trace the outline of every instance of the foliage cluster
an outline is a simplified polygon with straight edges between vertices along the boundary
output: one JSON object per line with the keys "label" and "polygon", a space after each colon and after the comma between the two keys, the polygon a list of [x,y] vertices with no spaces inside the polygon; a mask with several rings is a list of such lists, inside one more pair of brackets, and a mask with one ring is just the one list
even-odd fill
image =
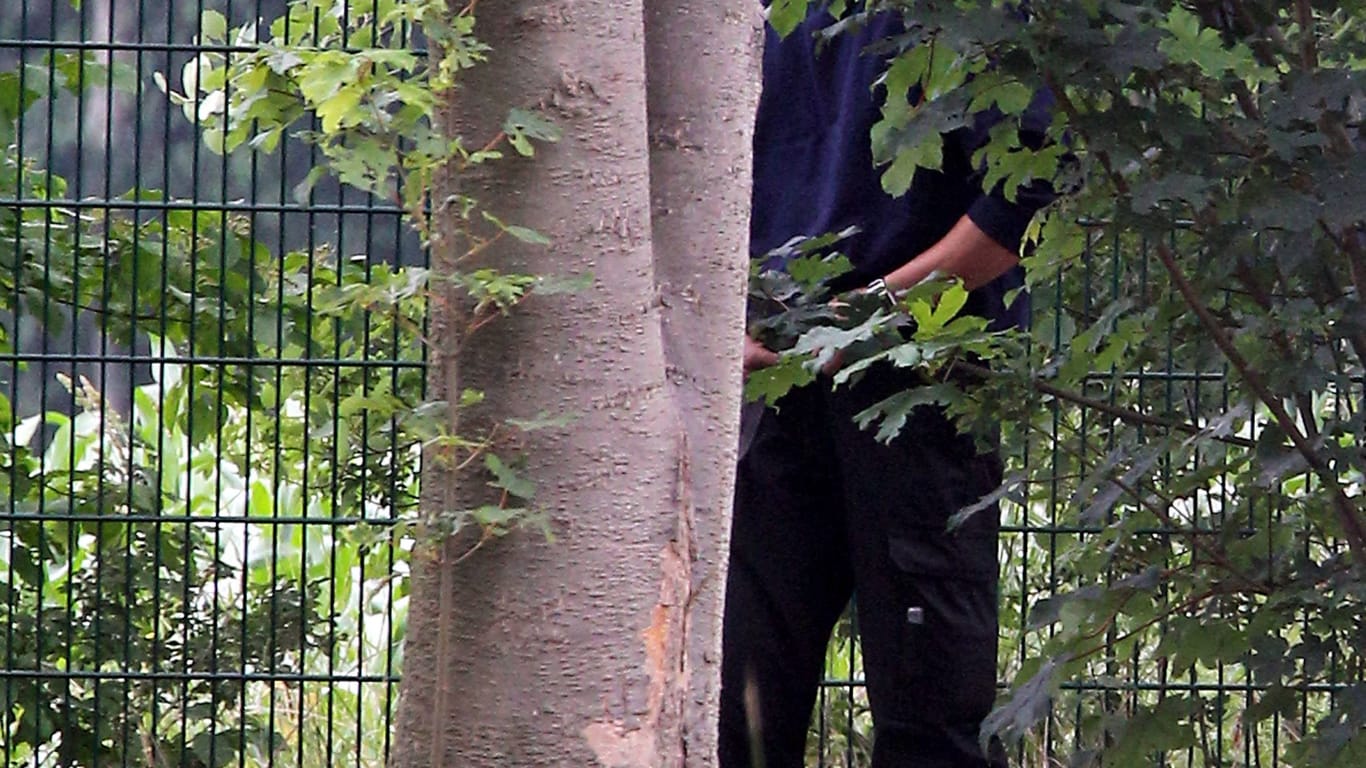
{"label": "foliage cluster", "polygon": [[[161,77],[160,84],[202,131],[207,147],[224,153],[244,147],[269,151],[287,134],[318,148],[326,160],[294,189],[301,201],[323,174],[332,174],[345,184],[399,204],[426,244],[438,235],[432,217],[454,220],[456,242],[439,245],[458,254],[437,273],[414,273],[413,284],[437,301],[459,303],[457,326],[443,343],[455,346],[532,294],[578,289],[579,280],[504,272],[478,257],[503,236],[540,246],[548,242],[538,232],[502,220],[464,192],[433,201],[429,195],[438,182],[508,156],[530,157],[535,143],[557,141],[559,130],[534,110],[511,108],[499,132],[470,146],[444,122],[442,95],[454,93],[460,73],[484,60],[487,49],[474,34],[473,3],[456,12],[445,0],[297,0],[263,32],[258,22],[232,28],[218,13],[205,12],[203,42],[250,47],[247,54],[200,53],[181,73],[182,92],[173,91]],[[461,391],[457,402],[427,402],[421,413],[428,458],[463,467],[482,463],[483,476],[499,500],[466,510],[441,510],[422,524],[444,532],[473,521],[492,537],[518,526],[541,523],[528,505],[535,488],[516,471],[517,459],[497,454],[496,445],[508,446],[517,433],[558,423],[556,419],[475,426],[459,419],[459,412],[479,406],[485,393]]]}
{"label": "foliage cluster", "polygon": [[[903,309],[915,320],[910,340],[866,346],[884,335],[885,323],[812,328],[796,340],[787,363],[752,384],[770,396],[808,376],[814,351],[847,341],[865,342],[864,357],[939,373],[943,385],[888,400],[865,417],[893,435],[906,408],[932,400],[949,407],[967,428],[1001,422],[1014,471],[990,501],[1005,500],[1028,537],[1055,554],[1057,564],[1028,613],[1030,654],[986,730],[1035,744],[1038,760],[1074,765],[1141,765],[1157,759],[1201,766],[1278,759],[1298,766],[1350,766],[1366,761],[1366,619],[1366,507],[1363,503],[1366,349],[1366,253],[1363,249],[1365,6],[1360,3],[1174,0],[1054,0],[1021,4],[993,0],[888,1],[831,5],[833,35],[875,13],[904,13],[905,30],[886,42],[885,107],[872,137],[888,191],[902,192],[916,169],[938,167],[940,136],[992,107],[1005,116],[977,157],[984,185],[1011,191],[1034,179],[1051,179],[1070,194],[1035,227],[1027,264],[1036,320],[1029,332],[989,334],[958,321],[925,324],[954,294],[906,296]],[[1041,89],[1055,99],[1049,144],[1033,149],[1020,140],[1021,115]],[[770,5],[769,20],[781,31],[791,30],[817,2],[786,0]]]}

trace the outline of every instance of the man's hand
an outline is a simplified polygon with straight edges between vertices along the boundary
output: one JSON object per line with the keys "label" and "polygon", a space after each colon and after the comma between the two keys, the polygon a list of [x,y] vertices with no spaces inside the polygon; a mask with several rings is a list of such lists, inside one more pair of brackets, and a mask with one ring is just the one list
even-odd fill
{"label": "man's hand", "polygon": [[752,371],[768,367],[778,363],[779,355],[751,337],[747,333],[744,338],[743,359],[743,371],[746,375]]}
{"label": "man's hand", "polygon": [[[746,375],[753,371],[769,367],[776,364],[779,360],[779,354],[769,349],[762,344],[746,334],[744,339],[743,362],[743,370]],[[832,359],[822,366],[822,373],[828,376],[838,371],[843,365],[843,350],[835,353]]]}

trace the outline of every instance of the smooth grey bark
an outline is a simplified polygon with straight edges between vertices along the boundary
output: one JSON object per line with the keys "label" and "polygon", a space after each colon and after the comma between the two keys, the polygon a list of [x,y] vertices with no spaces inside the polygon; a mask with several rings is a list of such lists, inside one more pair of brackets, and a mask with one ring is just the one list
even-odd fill
{"label": "smooth grey bark", "polygon": [[662,308],[664,350],[671,389],[685,427],[690,536],[698,555],[690,576],[694,585],[687,617],[685,700],[679,710],[688,766],[711,765],[715,754],[722,611],[741,389],[740,362],[746,281],[752,130],[758,90],[758,60],[763,24],[756,4],[745,0],[646,0],[646,42],[654,262]]}
{"label": "smooth grey bark", "polygon": [[[544,249],[505,238],[483,255],[501,270],[547,275],[592,274],[592,290],[532,297],[512,313],[465,339],[456,295],[433,303],[430,395],[453,400],[468,387],[485,390],[488,404],[460,416],[467,431],[510,417],[573,414],[569,428],[531,432],[495,450],[527,455],[526,473],[538,486],[536,506],[549,515],[554,541],[521,531],[474,549],[468,534],[422,545],[415,552],[394,763],[398,766],[608,766],[613,768],[702,765],[712,762],[720,610],[738,395],[738,336],[744,254],[749,104],[718,105],[685,87],[647,114],[645,10],[639,0],[486,0],[478,6],[480,37],[494,48],[489,62],[472,70],[454,96],[448,120],[472,147],[497,133],[509,106],[540,106],[563,128],[564,139],[528,160],[510,159],[459,179],[460,187],[506,221],[538,229],[554,242]],[[424,478],[424,512],[436,519],[486,501],[482,478],[452,472],[450,458],[429,453]],[[711,111],[727,115],[700,175],[678,171],[690,158],[649,142],[649,129],[681,120],[698,127]],[[449,272],[459,254],[459,224],[442,204],[457,188],[448,176],[435,187],[434,270]],[[734,77],[751,73],[748,31],[731,43],[708,43],[715,56],[745,55]],[[729,31],[754,24],[717,11],[698,11]],[[680,56],[688,38],[669,35],[651,50]],[[655,182],[660,225],[651,221],[652,172],[679,178]],[[692,333],[707,334],[687,356],[679,351]],[[722,195],[704,205],[696,203],[703,189]]]}

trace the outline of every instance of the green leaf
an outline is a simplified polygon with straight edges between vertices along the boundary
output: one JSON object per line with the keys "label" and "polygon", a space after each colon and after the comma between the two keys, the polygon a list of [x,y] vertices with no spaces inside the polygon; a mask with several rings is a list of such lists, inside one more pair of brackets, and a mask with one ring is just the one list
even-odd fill
{"label": "green leaf", "polygon": [[1034,98],[1033,90],[1020,81],[1004,82],[999,86],[987,92],[1000,110],[1007,114],[1019,114],[1024,112]]}
{"label": "green leaf", "polygon": [[875,438],[880,442],[889,443],[898,436],[914,410],[919,407],[932,405],[947,406],[961,399],[962,395],[952,384],[933,384],[911,388],[893,395],[856,414],[854,418],[860,429],[867,429],[875,423],[881,422]]}
{"label": "green leaf", "polygon": [[330,96],[319,101],[315,106],[316,113],[321,121],[322,130],[327,134],[337,133],[341,128],[355,125],[359,123],[358,113],[364,91],[360,85],[352,85],[340,89]]}
{"label": "green leaf", "polygon": [[491,530],[496,534],[501,534],[506,532],[528,514],[529,510],[521,507],[510,507],[491,505],[485,505],[469,510],[470,517],[480,526]]}
{"label": "green leaf", "polygon": [[1139,707],[1137,711],[1126,713],[1122,721],[1118,721],[1119,741],[1113,751],[1118,755],[1128,756],[1115,764],[1136,766],[1149,764],[1146,756],[1155,753],[1165,753],[1196,745],[1196,732],[1191,719],[1199,705],[1199,701],[1180,694],[1169,694],[1153,707]]}
{"label": "green leaf", "polygon": [[561,132],[558,127],[540,113],[522,109],[512,109],[504,122],[503,130],[508,140],[517,152],[523,156],[534,156],[533,141],[555,142],[560,140]]}
{"label": "green leaf", "polygon": [[816,373],[809,367],[804,364],[804,358],[792,355],[782,356],[776,365],[749,372],[744,382],[744,396],[747,401],[763,401],[771,406],[779,403],[780,399],[793,388],[807,385],[816,380]]}
{"label": "green leaf", "polygon": [[767,19],[770,25],[781,35],[785,37],[798,27],[805,18],[810,0],[773,0],[767,10]]}
{"label": "green leaf", "polygon": [[356,81],[358,70],[358,60],[337,51],[327,51],[313,55],[301,69],[297,75],[300,94],[311,104],[318,105],[330,99],[343,89],[353,85]]}
{"label": "green leaf", "polygon": [[509,225],[502,230],[521,242],[535,245],[548,246],[552,242],[548,238],[536,231],[525,227],[514,225]]}
{"label": "green leaf", "polygon": [[1009,699],[989,714],[983,721],[979,737],[979,742],[984,752],[990,749],[990,740],[994,735],[1009,744],[1017,744],[1033,726],[1047,717],[1051,709],[1053,698],[1059,689],[1061,682],[1062,663],[1060,659],[1053,658],[1044,662],[1034,674],[1022,683],[1017,682],[1012,688]]}
{"label": "green leaf", "polygon": [[894,197],[902,196],[908,191],[918,169],[937,170],[941,168],[943,163],[943,137],[935,133],[921,142],[897,151],[891,164],[883,174],[881,180],[883,190]]}
{"label": "green leaf", "polygon": [[808,293],[816,293],[823,286],[835,278],[847,273],[853,269],[853,264],[846,256],[839,254],[827,256],[814,254],[793,259],[786,265],[785,272]]}
{"label": "green leaf", "polygon": [[939,296],[936,304],[927,322],[921,322],[918,329],[928,331],[942,328],[955,318],[967,303],[969,294],[960,282],[954,282],[945,288]]}
{"label": "green leaf", "polygon": [[1244,44],[1225,45],[1218,30],[1202,26],[1197,16],[1179,5],[1174,5],[1167,18],[1165,29],[1171,36],[1159,43],[1158,48],[1174,61],[1193,63],[1208,76],[1218,78],[1228,71],[1234,71],[1244,76],[1250,76],[1258,72],[1259,68],[1250,48]]}
{"label": "green leaf", "polygon": [[1006,476],[999,486],[976,502],[961,509],[951,515],[947,522],[946,529],[952,531],[958,529],[978,513],[991,507],[1008,498],[1021,504],[1026,503],[1019,492],[1022,486],[1022,481],[1026,479],[1027,475],[1024,471],[1015,471]]}
{"label": "green leaf", "polygon": [[228,26],[227,19],[221,12],[211,9],[207,9],[202,12],[200,22],[200,33],[204,41],[214,43],[222,43],[226,41]]}
{"label": "green leaf", "polygon": [[495,453],[486,453],[484,462],[486,467],[495,478],[488,483],[492,487],[504,490],[512,496],[528,500],[533,499],[535,492],[535,484],[504,462]]}
{"label": "green leaf", "polygon": [[25,83],[21,85],[21,76],[13,72],[0,72],[0,119],[7,123],[12,123],[34,103],[42,97],[42,93],[30,87]]}
{"label": "green leaf", "polygon": [[311,168],[303,180],[293,188],[293,196],[296,202],[302,205],[306,205],[310,200],[313,188],[321,179],[327,176],[328,172],[327,168],[323,166],[316,166]]}

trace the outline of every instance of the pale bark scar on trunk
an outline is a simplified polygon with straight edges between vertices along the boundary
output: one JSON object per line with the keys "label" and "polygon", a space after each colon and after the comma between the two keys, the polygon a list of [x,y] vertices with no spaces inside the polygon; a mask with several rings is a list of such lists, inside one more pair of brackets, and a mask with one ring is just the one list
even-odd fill
{"label": "pale bark scar on trunk", "polygon": [[641,633],[646,655],[646,668],[649,678],[646,714],[637,728],[628,728],[620,722],[602,721],[591,723],[581,733],[600,765],[610,768],[681,768],[686,762],[686,707],[689,684],[688,643],[690,619],[694,594],[694,564],[698,560],[686,432],[680,423],[678,431],[677,485],[674,499],[678,512],[674,536],[660,551],[660,599],[651,611],[651,622]]}

